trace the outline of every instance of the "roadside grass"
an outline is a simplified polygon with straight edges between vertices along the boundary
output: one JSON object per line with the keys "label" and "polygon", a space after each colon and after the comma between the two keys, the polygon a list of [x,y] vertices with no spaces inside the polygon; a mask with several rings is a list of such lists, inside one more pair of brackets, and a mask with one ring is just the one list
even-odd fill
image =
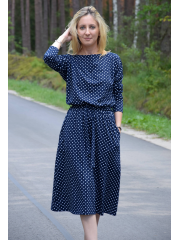
{"label": "roadside grass", "polygon": [[41,102],[52,105],[58,107],[60,107],[66,110],[70,109],[69,108],[69,105],[66,104],[66,93],[59,90],[56,91],[50,88],[46,88],[39,85],[37,81],[30,82],[29,80],[19,80],[9,79],[8,82],[8,89],[16,91],[17,93],[23,96],[30,97],[35,100]]}
{"label": "roadside grass", "polygon": [[171,120],[165,117],[163,117],[159,115],[149,114],[145,114],[133,108],[124,106],[122,122],[123,125],[131,126],[134,129],[138,130],[142,130],[150,134],[156,134],[161,138],[165,139],[166,140],[171,139]]}
{"label": "roadside grass", "polygon": [[[123,112],[122,125],[131,127],[137,130],[142,130],[150,134],[157,134],[160,138],[167,139],[165,140],[171,139],[171,120],[165,117],[163,117],[157,114],[145,114],[140,111],[136,110],[136,109],[125,105]],[[66,104],[66,93],[59,90],[55,90],[48,88],[43,87],[39,85],[37,81],[29,82],[31,81],[25,80],[21,81],[21,80],[8,79],[8,89],[16,91],[19,94],[23,96],[30,97],[35,100],[41,102],[68,110],[70,106]]]}

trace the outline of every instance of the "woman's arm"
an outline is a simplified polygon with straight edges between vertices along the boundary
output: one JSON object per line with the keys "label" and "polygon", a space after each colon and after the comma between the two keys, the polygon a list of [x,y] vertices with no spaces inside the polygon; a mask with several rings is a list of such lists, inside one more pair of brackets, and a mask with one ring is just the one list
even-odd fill
{"label": "woman's arm", "polygon": [[[122,96],[123,88],[122,80],[123,78],[123,68],[121,60],[119,56],[117,56],[114,67],[115,71],[114,79],[113,92],[115,100],[115,104],[113,108],[115,117],[115,122],[117,127],[121,127],[121,124],[123,112],[123,94]],[[120,129],[119,130],[121,133]]]}
{"label": "woman's arm", "polygon": [[[59,49],[60,49],[60,48],[65,41],[65,39],[63,35],[62,35],[57,39],[59,42],[55,41],[51,46],[53,46]],[[62,43],[59,43],[60,41]]]}
{"label": "woman's arm", "polygon": [[[119,127],[121,127],[122,115],[124,114],[121,112],[114,112],[115,118],[115,122],[117,127],[121,126]],[[121,132],[120,128],[119,131]]]}
{"label": "woman's arm", "polygon": [[63,43],[66,42],[70,41],[72,38],[70,34],[70,32],[69,28],[58,38],[61,43],[55,41],[49,48],[44,55],[43,59],[46,64],[54,70],[58,72],[62,77],[65,81],[66,81],[68,65],[68,56],[67,54],[63,55],[58,55],[58,52]]}
{"label": "woman's arm", "polygon": [[72,40],[72,37],[70,33],[70,28],[68,28],[57,40],[61,42],[62,43],[60,43],[56,41],[50,46],[52,46],[57,47],[59,50],[60,48],[64,42],[68,42]]}

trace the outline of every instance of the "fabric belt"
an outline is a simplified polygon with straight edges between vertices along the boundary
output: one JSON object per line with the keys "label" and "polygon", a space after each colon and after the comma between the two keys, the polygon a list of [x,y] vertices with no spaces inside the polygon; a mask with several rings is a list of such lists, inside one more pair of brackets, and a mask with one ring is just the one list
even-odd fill
{"label": "fabric belt", "polygon": [[109,111],[113,111],[112,107],[108,106],[99,106],[88,103],[82,103],[80,104],[74,104],[70,107],[72,108],[73,107],[77,108],[75,107],[79,108],[88,107],[86,108],[101,110]]}

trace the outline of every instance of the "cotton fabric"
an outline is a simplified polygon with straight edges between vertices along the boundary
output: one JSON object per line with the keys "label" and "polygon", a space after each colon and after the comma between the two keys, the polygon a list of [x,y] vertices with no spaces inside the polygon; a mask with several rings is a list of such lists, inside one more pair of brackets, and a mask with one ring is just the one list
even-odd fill
{"label": "cotton fabric", "polygon": [[98,213],[103,216],[106,213],[115,216],[117,211],[119,198],[121,170],[120,157],[120,133],[115,123],[115,119],[114,112],[118,111],[123,112],[123,86],[122,82],[123,76],[123,68],[121,60],[117,54],[110,52],[103,56],[99,54],[85,55],[72,55],[68,54],[62,55],[58,55],[58,48],[51,45],[44,55],[44,62],[50,67],[59,73],[66,82],[66,103],[70,105],[62,125],[60,132],[54,171],[54,176],[51,211],[68,211],[74,214],[93,214]]}

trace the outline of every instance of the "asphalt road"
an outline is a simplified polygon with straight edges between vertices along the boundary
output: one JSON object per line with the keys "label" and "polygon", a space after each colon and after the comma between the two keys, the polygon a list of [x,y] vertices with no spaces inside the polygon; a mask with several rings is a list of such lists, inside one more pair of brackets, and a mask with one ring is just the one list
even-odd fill
{"label": "asphalt road", "polygon": [[[9,183],[8,212],[9,216],[8,237],[9,240],[65,240],[84,240],[83,230],[79,215],[74,215],[68,212],[55,213],[50,210],[53,179],[55,159],[60,129],[66,114],[10,94],[9,95],[8,103],[9,107],[8,126],[9,162],[8,166],[9,170]],[[122,132],[121,135],[121,170],[122,168],[120,195],[117,215],[113,216],[106,214],[100,217],[98,228],[98,240],[171,240],[171,151],[164,148],[126,134]]]}

